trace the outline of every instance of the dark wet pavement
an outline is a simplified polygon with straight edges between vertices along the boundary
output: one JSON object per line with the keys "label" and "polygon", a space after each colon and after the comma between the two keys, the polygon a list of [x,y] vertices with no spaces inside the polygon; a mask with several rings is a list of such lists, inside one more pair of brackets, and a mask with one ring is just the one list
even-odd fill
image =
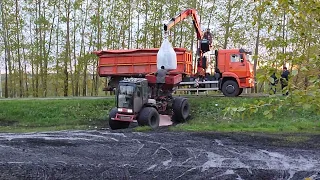
{"label": "dark wet pavement", "polygon": [[272,145],[269,140],[246,138],[235,135],[203,134],[171,132],[131,133],[133,132],[115,133],[107,131],[62,131],[63,132],[15,134],[0,134],[0,179],[162,179],[248,179],[302,179],[306,178],[315,179],[320,179],[320,151],[315,147],[309,148]]}

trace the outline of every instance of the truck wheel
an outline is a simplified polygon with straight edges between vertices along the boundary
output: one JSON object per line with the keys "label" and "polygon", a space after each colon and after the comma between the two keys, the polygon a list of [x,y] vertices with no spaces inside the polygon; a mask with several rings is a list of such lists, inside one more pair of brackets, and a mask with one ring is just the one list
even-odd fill
{"label": "truck wheel", "polygon": [[175,122],[181,123],[186,121],[189,116],[190,111],[190,107],[187,99],[186,98],[178,97],[174,99],[173,106],[173,115],[172,120]]}
{"label": "truck wheel", "polygon": [[151,107],[146,107],[142,109],[137,120],[139,126],[149,126],[154,129],[158,127],[159,125],[160,117],[158,112],[155,108]]}
{"label": "truck wheel", "polygon": [[130,122],[121,121],[113,120],[110,118],[115,118],[117,113],[117,108],[114,108],[110,111],[109,116],[109,125],[112,130],[120,129],[124,129],[129,127],[130,123]]}
{"label": "truck wheel", "polygon": [[223,83],[222,87],[222,91],[225,96],[230,97],[234,97],[239,95],[239,91],[240,91],[238,84],[233,80],[227,80],[227,81]]}

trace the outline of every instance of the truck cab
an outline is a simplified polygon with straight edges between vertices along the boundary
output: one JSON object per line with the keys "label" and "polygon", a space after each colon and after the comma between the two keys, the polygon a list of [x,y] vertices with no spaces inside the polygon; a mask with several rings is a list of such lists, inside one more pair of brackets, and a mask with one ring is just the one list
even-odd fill
{"label": "truck cab", "polygon": [[244,88],[250,88],[254,87],[254,77],[253,66],[250,61],[252,53],[250,51],[243,49],[224,49],[220,50],[215,50],[215,73],[219,73],[219,88],[225,96],[237,96],[241,94]]}

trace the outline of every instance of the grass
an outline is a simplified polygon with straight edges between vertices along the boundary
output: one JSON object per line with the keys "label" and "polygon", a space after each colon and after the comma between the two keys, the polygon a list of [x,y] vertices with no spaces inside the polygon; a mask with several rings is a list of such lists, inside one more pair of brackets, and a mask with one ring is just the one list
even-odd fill
{"label": "grass", "polygon": [[80,99],[62,99],[57,100],[4,100],[0,101],[0,132],[20,132],[39,131],[54,130],[77,129],[84,129],[93,128],[96,126],[102,126],[106,123],[106,119],[108,116],[108,112],[111,107],[114,106],[114,101],[107,99],[94,99],[90,100]]}
{"label": "grass", "polygon": [[203,98],[199,99],[193,98],[188,98],[192,108],[191,114],[193,118],[187,123],[178,125],[170,128],[173,130],[194,131],[210,131],[233,132],[270,132],[274,133],[281,132],[310,132],[315,133],[320,132],[320,116],[311,111],[305,111],[301,108],[299,108],[289,111],[287,107],[283,107],[274,114],[272,119],[268,119],[263,115],[263,111],[257,113],[249,117],[241,118],[232,117],[228,115],[224,116],[224,112],[222,110],[226,108],[227,106],[238,107],[245,103],[249,103],[254,104],[257,99],[266,99],[269,97],[251,98],[237,98],[218,97],[214,98]]}
{"label": "grass", "polygon": [[135,128],[135,131],[138,132],[144,132],[152,130],[152,128],[147,126],[139,126]]}
{"label": "grass", "polygon": [[[45,131],[75,129],[90,129],[99,128],[107,126],[107,119],[109,110],[114,106],[114,99],[62,99],[54,100],[4,100],[0,101],[0,132],[24,132]],[[281,108],[277,113],[273,115],[274,119],[268,119],[263,115],[263,111],[243,119],[232,117],[228,115],[224,115],[223,109],[229,106],[236,107],[246,103],[256,103],[257,98],[231,98],[223,97],[200,98],[189,98],[191,109],[191,119],[186,123],[171,127],[170,130],[179,131],[209,131],[232,132],[270,132],[274,133],[289,132],[307,132],[316,133],[320,132],[320,124],[319,122],[320,116],[311,111],[305,111],[301,108],[290,111],[285,107]],[[135,131],[148,131],[152,129],[147,127],[137,127]]]}

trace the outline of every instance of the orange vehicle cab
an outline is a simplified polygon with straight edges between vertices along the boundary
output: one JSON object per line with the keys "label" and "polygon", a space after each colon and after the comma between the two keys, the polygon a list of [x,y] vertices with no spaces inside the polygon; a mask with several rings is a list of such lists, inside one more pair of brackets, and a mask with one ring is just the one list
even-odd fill
{"label": "orange vehicle cab", "polygon": [[253,66],[249,59],[251,58],[252,53],[244,49],[222,49],[215,51],[215,73],[219,76],[215,76],[219,81],[219,89],[227,96],[237,96],[237,94],[241,94],[244,88],[250,88],[254,87],[254,77]]}

